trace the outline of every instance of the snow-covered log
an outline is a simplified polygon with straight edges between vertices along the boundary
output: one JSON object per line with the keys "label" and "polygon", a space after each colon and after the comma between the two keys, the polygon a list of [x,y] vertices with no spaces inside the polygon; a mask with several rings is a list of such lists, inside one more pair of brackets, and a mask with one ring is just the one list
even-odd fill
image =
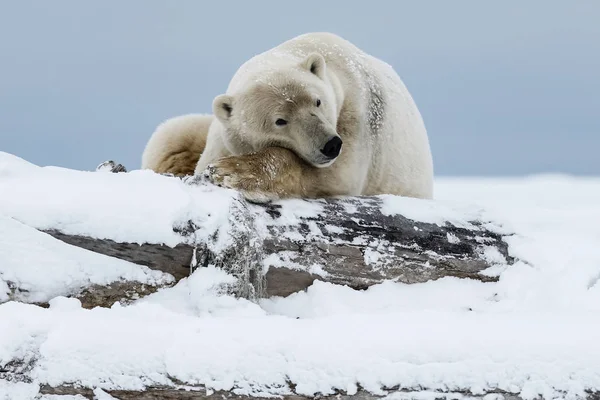
{"label": "snow-covered log", "polygon": [[[25,203],[6,203],[13,218],[25,225],[17,228],[15,220],[9,224],[20,230],[35,228],[65,243],[118,260],[148,267],[155,275],[139,270],[135,279],[128,278],[133,272],[124,273],[128,266],[106,263],[115,270],[111,279],[88,279],[90,271],[80,276],[83,283],[60,290],[60,282],[35,296],[30,295],[35,273],[23,273],[5,281],[11,291],[9,298],[43,304],[43,299],[62,294],[79,298],[85,308],[100,306],[109,307],[116,301],[138,299],[189,276],[194,269],[214,265],[233,275],[238,282],[229,289],[239,297],[253,299],[287,295],[308,288],[316,279],[360,290],[387,280],[411,284],[447,277],[469,278],[481,281],[494,281],[505,266],[512,263],[504,237],[508,232],[488,221],[483,212],[430,201],[388,196],[335,198],[312,200],[293,199],[265,205],[248,203],[236,192],[215,187],[200,178],[159,177],[148,171],[127,172],[123,165],[107,162],[85,181],[79,181],[77,195],[69,195],[73,181],[71,172],[65,172],[64,189],[59,179],[45,197],[26,198]],[[104,195],[102,185],[112,188],[110,195]],[[101,259],[94,259],[93,265],[104,265]],[[66,276],[62,282],[73,282],[72,277]],[[32,167],[24,164],[20,172]]]}
{"label": "snow-covered log", "polygon": [[[239,284],[233,289],[238,296],[249,298],[283,296],[305,289],[317,280],[363,289],[386,280],[408,283],[418,283],[450,276],[488,281],[497,280],[491,267],[511,263],[506,243],[500,234],[488,229],[482,221],[453,222],[449,221],[432,222],[429,212],[429,223],[397,213],[398,204],[423,208],[418,200],[400,199],[391,196],[375,197],[357,197],[321,200],[290,200],[268,205],[250,204],[239,198],[231,205],[229,219],[233,222],[228,231],[216,231],[206,241],[195,239],[195,232],[200,228],[191,220],[175,228],[183,242],[173,247],[157,244],[142,244],[117,242],[113,240],[66,234],[55,229],[45,231],[54,237],[75,246],[142,265],[171,274],[177,281],[189,275],[194,266],[200,268],[213,263],[239,278]],[[103,299],[115,302],[115,286],[101,287],[97,286],[85,292],[85,306],[108,305]],[[135,291],[146,286],[132,283],[118,286],[116,290]]]}
{"label": "snow-covered log", "polygon": [[[202,387],[189,387],[178,389],[165,387],[155,388],[148,388],[143,391],[117,390],[101,392],[106,398],[111,395],[113,399],[125,400],[222,400],[226,399],[233,400],[248,400],[250,397],[229,392],[207,390]],[[477,400],[481,399],[522,400],[522,397],[517,394],[499,390],[478,394],[474,394],[467,391],[440,392],[426,391],[415,392],[395,388],[385,391],[387,395],[377,395],[364,391],[353,394],[347,394],[341,393],[331,396],[316,398],[330,398],[338,400],[375,400],[384,398],[390,395],[402,399],[432,399],[455,400],[466,399]],[[69,386],[55,387],[46,386],[41,389],[41,394],[50,395],[80,396],[92,400],[103,398],[97,395],[98,391],[85,388]],[[295,395],[285,395],[277,398],[288,400],[314,399],[314,397]],[[599,393],[589,393],[587,400],[598,400]],[[269,397],[252,397],[253,400],[265,400]]]}

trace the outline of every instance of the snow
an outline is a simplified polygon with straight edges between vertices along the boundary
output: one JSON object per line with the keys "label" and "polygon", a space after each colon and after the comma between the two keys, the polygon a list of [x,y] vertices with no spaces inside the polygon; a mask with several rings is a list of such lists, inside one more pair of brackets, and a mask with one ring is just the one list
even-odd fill
{"label": "snow", "polygon": [[140,282],[152,285],[159,285],[172,281],[172,277],[159,271],[153,271],[147,268],[68,245],[11,218],[0,216],[0,301],[6,301],[9,297],[9,285],[20,288],[20,292],[15,293],[14,299],[29,302],[45,302],[60,294],[73,294],[86,287],[95,284],[104,285],[123,280]]}
{"label": "snow", "polygon": [[228,210],[235,198],[227,191],[208,191],[202,186],[187,185],[180,180],[166,177],[144,170],[133,171],[128,174],[77,171],[54,167],[38,167],[7,153],[0,152],[0,215],[7,215],[29,226],[39,229],[58,229],[66,233],[114,240],[120,242],[149,243],[163,243],[173,247],[183,240],[172,229],[174,223],[183,223],[195,217],[203,219],[194,221],[204,228],[196,233],[200,238],[214,232],[218,228],[228,229]]}
{"label": "snow", "polygon": [[440,225],[449,222],[459,227],[473,228],[471,221],[481,221],[487,218],[485,210],[467,205],[457,202],[435,200],[437,201],[401,197],[389,195],[378,196],[384,201],[381,210],[383,215],[402,215],[410,219]]}
{"label": "snow", "polygon": [[[496,284],[449,278],[413,285],[386,282],[361,292],[319,281],[302,293],[254,302],[228,296],[226,289],[235,279],[215,267],[199,268],[190,277],[126,306],[117,303],[110,308],[82,309],[80,301],[63,296],[89,284],[125,279],[156,281],[165,277],[143,268],[69,246],[36,229],[59,228],[67,232],[123,240],[149,241],[174,245],[182,240],[170,228],[189,219],[199,222],[198,236],[232,228],[228,210],[237,199],[231,191],[189,186],[177,179],[159,176],[145,171],[115,174],[38,167],[5,153],[0,153],[0,302],[7,300],[8,283],[27,289],[18,301],[0,303],[0,365],[23,365],[23,383],[0,373],[0,399],[35,399],[41,384],[57,385],[74,382],[93,388],[98,399],[108,398],[111,388],[140,390],[149,385],[170,385],[172,377],[189,385],[205,385],[212,390],[232,390],[239,394],[273,395],[290,393],[290,381],[299,395],[332,394],[338,389],[353,394],[360,388],[382,394],[384,388],[398,385],[410,392],[390,395],[390,399],[439,397],[439,391],[449,392],[448,399],[461,397],[454,393],[465,389],[477,394],[496,389],[518,393],[525,398],[576,398],[600,387],[600,179],[551,176],[504,179],[437,179],[435,202],[383,196],[387,214],[398,213],[436,224],[447,220],[468,225],[474,217],[512,235],[507,238],[510,254],[519,260],[507,269],[493,250],[485,255],[499,266],[491,272],[501,277]],[[318,204],[292,200],[280,210],[287,220],[320,212]],[[49,309],[23,303],[49,300]],[[36,397],[49,400],[78,398],[73,396]]]}

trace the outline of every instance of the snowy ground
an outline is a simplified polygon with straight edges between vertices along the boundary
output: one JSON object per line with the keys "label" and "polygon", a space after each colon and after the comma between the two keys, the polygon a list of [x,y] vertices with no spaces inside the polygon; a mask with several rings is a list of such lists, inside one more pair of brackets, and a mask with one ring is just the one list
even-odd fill
{"label": "snowy ground", "polygon": [[[171,225],[202,214],[193,210],[211,210],[210,216],[198,222],[207,229],[228,229],[227,210],[233,198],[229,192],[189,187],[178,181],[138,170],[125,175],[37,167],[0,151],[0,303],[0,369],[13,359],[32,366],[29,383],[0,382],[0,399],[35,399],[40,384],[80,383],[89,387],[139,389],[147,385],[168,384],[170,378],[214,388],[252,394],[285,394],[291,381],[300,394],[332,393],[336,388],[353,394],[359,386],[378,394],[383,386],[448,391],[468,389],[475,393],[498,389],[519,393],[526,398],[583,396],[586,390],[600,390],[600,179],[553,176],[513,179],[437,179],[436,202],[424,202],[434,215],[442,210],[485,210],[485,214],[517,234],[509,239],[511,253],[520,261],[503,272],[497,284],[451,279],[413,285],[385,283],[362,292],[318,282],[305,293],[254,303],[222,295],[219,287],[233,278],[214,268],[199,269],[189,278],[126,307],[117,304],[110,309],[82,310],[78,301],[59,296],[89,284],[131,279],[152,283],[169,278],[147,269],[69,246],[33,229],[59,228],[67,232],[119,239],[175,244],[178,239],[171,231]],[[7,301],[11,286],[26,288],[17,301]],[[24,303],[51,300],[49,310]]]}

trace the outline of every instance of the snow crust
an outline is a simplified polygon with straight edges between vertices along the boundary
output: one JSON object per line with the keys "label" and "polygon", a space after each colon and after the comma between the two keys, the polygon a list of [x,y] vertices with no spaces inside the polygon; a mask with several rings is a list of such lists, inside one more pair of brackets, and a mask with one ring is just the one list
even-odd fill
{"label": "snow crust", "polygon": [[[272,395],[289,393],[290,381],[300,395],[331,394],[338,390],[354,394],[360,387],[378,394],[395,385],[420,392],[411,398],[433,399],[436,391],[469,390],[475,394],[497,389],[518,393],[525,399],[583,397],[586,390],[600,390],[600,179],[553,176],[507,179],[437,179],[435,202],[384,197],[388,213],[397,213],[439,224],[445,219],[467,223],[475,216],[516,234],[507,238],[511,255],[519,259],[513,266],[496,271],[501,279],[495,284],[448,278],[421,284],[382,283],[364,291],[318,282],[305,292],[255,303],[227,296],[224,289],[234,278],[213,267],[201,268],[179,283],[126,306],[115,304],[111,309],[83,309],[77,300],[55,295],[62,286],[74,289],[89,282],[105,282],[115,279],[162,279],[145,269],[69,246],[35,230],[57,228],[73,233],[124,240],[152,241],[174,245],[182,239],[170,231],[172,226],[187,219],[201,219],[206,228],[198,234],[231,227],[227,211],[236,197],[231,192],[191,186],[144,171],[116,174],[37,167],[6,153],[0,153],[0,297],[5,302],[8,282],[17,280],[30,289],[23,300],[50,299],[49,309],[14,301],[0,303],[0,368],[12,361],[30,367],[28,383],[0,378],[0,399],[73,399],[78,397],[38,396],[39,384],[79,383],[96,389],[97,397],[107,395],[99,389],[141,389],[149,385],[172,384],[170,378],[216,390],[232,390],[239,394]],[[318,213],[320,207],[294,201],[293,207],[283,207],[284,217],[291,219],[302,213]],[[389,396],[397,399],[410,397],[405,393]],[[98,275],[98,263],[107,264]]]}

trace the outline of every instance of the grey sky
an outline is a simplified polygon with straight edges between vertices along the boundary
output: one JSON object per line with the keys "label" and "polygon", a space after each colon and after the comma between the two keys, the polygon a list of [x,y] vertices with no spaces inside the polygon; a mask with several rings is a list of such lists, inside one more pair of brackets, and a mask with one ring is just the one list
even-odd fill
{"label": "grey sky", "polygon": [[1,0],[0,5],[0,151],[10,152],[39,165],[56,165],[79,169],[92,169],[105,159],[115,159],[131,169],[138,168],[144,145],[157,124],[172,116],[193,112],[209,112],[213,97],[223,92],[236,68],[250,57],[299,34],[311,31],[330,31],[345,37],[366,51],[390,63],[405,81],[424,117],[428,129],[437,175],[507,175],[552,172],[600,175],[600,1],[509,1],[495,2],[469,1],[258,1],[62,1]]}

